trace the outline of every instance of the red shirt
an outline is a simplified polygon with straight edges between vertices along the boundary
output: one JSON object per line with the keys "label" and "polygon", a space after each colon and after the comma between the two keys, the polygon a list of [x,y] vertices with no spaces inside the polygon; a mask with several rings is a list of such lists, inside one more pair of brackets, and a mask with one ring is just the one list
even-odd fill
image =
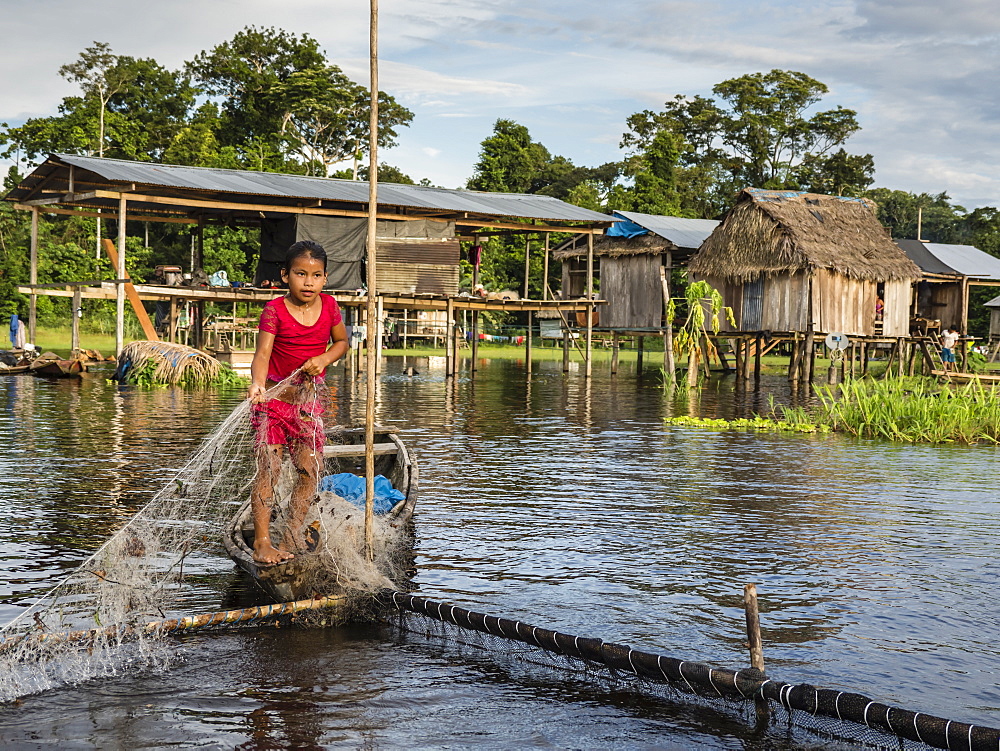
{"label": "red shirt", "polygon": [[269,362],[267,380],[278,382],[287,377],[310,358],[325,353],[331,338],[332,328],[343,321],[339,306],[332,296],[320,294],[322,309],[318,320],[310,327],[296,321],[288,311],[284,297],[279,297],[267,303],[260,317],[259,331],[271,333],[275,335]]}

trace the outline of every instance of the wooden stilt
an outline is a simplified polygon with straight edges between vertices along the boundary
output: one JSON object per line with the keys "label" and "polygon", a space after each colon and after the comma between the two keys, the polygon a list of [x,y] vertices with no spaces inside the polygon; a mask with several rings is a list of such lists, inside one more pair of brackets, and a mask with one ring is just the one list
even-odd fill
{"label": "wooden stilt", "polygon": [[730,345],[733,349],[737,381],[738,381],[742,378],[744,354],[742,350],[742,343],[740,339],[729,339]]}
{"label": "wooden stilt", "polygon": [[803,346],[803,363],[800,371],[803,383],[811,383],[814,375],[815,359],[814,332],[811,324],[810,324],[805,335]]}
{"label": "wooden stilt", "polygon": [[78,285],[73,287],[73,292],[71,316],[72,321],[71,328],[71,348],[72,352],[71,356],[78,354],[80,350],[80,314],[82,311],[82,296],[81,287]]}
{"label": "wooden stilt", "polygon": [[452,371],[452,376],[457,376],[460,369],[460,354],[462,331],[459,321],[459,313],[455,309],[453,321],[451,321],[452,343],[452,354],[453,358]]}
{"label": "wooden stilt", "polygon": [[[29,282],[32,286],[38,283],[38,258],[39,212],[38,208],[33,206],[31,212],[30,244],[29,251]],[[37,323],[37,296],[33,290],[29,297],[29,309],[27,338],[30,343],[35,343]]]}
{"label": "wooden stilt", "polygon": [[619,351],[620,347],[619,334],[616,330],[612,334],[612,348],[611,371],[611,375],[616,375],[618,371],[619,361]]}
{"label": "wooden stilt", "polygon": [[170,303],[168,327],[168,338],[171,343],[176,343],[178,319],[178,298],[172,296],[170,299]]}
{"label": "wooden stilt", "polygon": [[446,378],[455,374],[454,366],[453,339],[451,329],[453,325],[454,315],[454,303],[450,296],[447,302],[446,317],[445,346],[446,368]]}
{"label": "wooden stilt", "polygon": [[660,269],[661,284],[664,306],[664,368],[667,384],[671,389],[676,385],[675,376],[676,367],[674,357],[673,334],[673,318],[671,311],[670,275],[672,266],[672,253],[668,250],[664,256],[664,262]]}
{"label": "wooden stilt", "polygon": [[564,373],[569,372],[570,350],[570,333],[568,329],[563,329],[562,346],[563,354],[562,369]]}
{"label": "wooden stilt", "polygon": [[798,354],[799,336],[798,332],[794,332],[789,362],[788,367],[787,378],[789,381],[793,381],[797,380],[797,375],[798,365],[797,360]]}
{"label": "wooden stilt", "polygon": [[752,360],[750,338],[744,338],[740,341],[743,348],[743,364],[744,368],[743,377],[744,382],[749,382],[751,378],[751,358]]}
{"label": "wooden stilt", "polygon": [[380,375],[382,368],[382,358],[384,342],[384,305],[382,296],[378,295],[376,301],[376,330],[375,369],[376,375]]}
{"label": "wooden stilt", "polygon": [[472,331],[471,354],[471,359],[470,372],[475,373],[478,368],[479,332],[479,311],[472,311]]}
{"label": "wooden stilt", "polygon": [[[116,335],[116,356],[120,355],[124,346],[125,288],[124,280],[126,276],[125,249],[126,227],[126,214],[127,200],[125,192],[120,194],[118,212],[118,240],[117,244],[118,260],[116,271]],[[196,333],[196,339],[200,338],[200,326]],[[196,346],[200,349],[200,340]]]}
{"label": "wooden stilt", "polygon": [[592,375],[593,333],[593,316],[595,308],[593,301],[594,297],[593,290],[593,282],[594,238],[593,229],[591,225],[587,237],[588,252],[587,257],[587,298],[588,302],[586,312],[586,352],[585,377],[589,379]]}
{"label": "wooden stilt", "polygon": [[530,375],[532,368],[532,335],[533,313],[529,310],[527,313],[527,320],[525,346],[526,368],[527,373]]}
{"label": "wooden stilt", "polygon": [[763,339],[760,335],[756,335],[754,341],[755,345],[754,362],[754,378],[755,382],[759,383],[761,375],[761,366],[763,343]]}
{"label": "wooden stilt", "polygon": [[637,338],[637,364],[636,369],[637,375],[641,376],[643,369],[644,347],[644,337],[640,335]]}

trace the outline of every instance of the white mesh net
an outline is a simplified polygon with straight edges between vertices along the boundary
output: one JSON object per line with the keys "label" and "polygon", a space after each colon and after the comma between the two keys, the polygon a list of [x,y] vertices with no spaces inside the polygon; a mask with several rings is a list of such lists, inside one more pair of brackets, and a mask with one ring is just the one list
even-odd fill
{"label": "white mesh net", "polygon": [[[256,494],[266,514],[275,547],[295,554],[292,564],[260,569],[261,577],[294,566],[299,571],[291,591],[296,598],[319,595],[364,593],[403,582],[412,551],[406,501],[398,502],[392,512],[374,517],[372,561],[365,550],[363,500],[351,502],[317,486],[324,476],[344,472],[363,473],[363,430],[324,426],[329,390],[298,373],[266,392],[267,405],[240,404],[148,504],[64,580],[0,630],[0,702],[61,684],[117,672],[131,664],[162,660],[171,652],[157,646],[164,631],[144,628],[150,623],[191,613],[192,608],[204,609],[202,584],[209,578],[231,576],[233,565],[222,543],[228,532],[230,553],[244,551],[244,568],[254,569],[252,495]],[[401,456],[382,456],[377,470],[387,474]],[[345,449],[324,460],[323,442]],[[271,406],[279,400],[280,425],[276,425]],[[264,586],[273,601],[285,590],[271,591]],[[409,478],[405,470],[397,476],[407,485]]]}

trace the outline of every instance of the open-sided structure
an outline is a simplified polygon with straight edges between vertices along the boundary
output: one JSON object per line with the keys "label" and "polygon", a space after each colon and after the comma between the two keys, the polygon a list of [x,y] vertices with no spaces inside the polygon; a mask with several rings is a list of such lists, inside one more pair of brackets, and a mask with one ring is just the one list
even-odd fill
{"label": "open-sided structure", "polygon": [[[190,167],[56,154],[43,161],[5,199],[32,213],[30,329],[34,330],[36,294],[67,294],[66,290],[44,290],[37,277],[37,223],[41,213],[93,216],[115,221],[117,237],[117,279],[113,280],[118,310],[118,347],[122,348],[125,289],[125,235],[129,220],[183,223],[201,227],[211,224],[260,227],[263,242],[257,281],[274,274],[273,261],[288,239],[320,235],[333,243],[331,285],[356,288],[363,250],[361,226],[368,215],[368,183],[284,174]],[[451,299],[458,292],[459,240],[486,231],[538,234],[570,231],[591,236],[614,222],[611,217],[546,196],[478,192],[409,185],[380,184],[377,215],[384,254],[377,259],[377,278],[385,292],[397,294],[393,304],[405,307],[408,303],[401,296],[421,295],[428,299],[414,300],[411,309],[446,309],[451,314],[460,301]],[[137,290],[143,299],[172,299],[183,296],[217,299],[209,289],[199,296],[181,289],[144,285]],[[107,290],[83,288],[82,297],[107,297]],[[193,265],[195,271],[201,267],[200,230]],[[503,303],[478,301],[479,310]],[[240,300],[254,293],[240,290]],[[257,300],[273,294],[262,290]],[[567,307],[558,300],[546,304]],[[593,299],[582,305],[593,308]]]}
{"label": "open-sided structure", "polygon": [[787,191],[746,189],[688,265],[692,278],[704,279],[722,292],[726,304],[734,310],[738,332],[766,331],[785,334],[837,332],[862,337],[906,337],[909,333],[911,284],[921,277],[920,269],[900,250],[877,220],[873,206],[866,200]]}
{"label": "open-sided structure", "polygon": [[898,244],[912,261],[921,269],[922,277],[916,285],[913,308],[913,315],[922,328],[938,329],[949,326],[964,333],[967,329],[969,314],[969,291],[971,286],[1000,286],[1000,258],[988,254],[973,246],[931,243],[915,240],[896,240]]}

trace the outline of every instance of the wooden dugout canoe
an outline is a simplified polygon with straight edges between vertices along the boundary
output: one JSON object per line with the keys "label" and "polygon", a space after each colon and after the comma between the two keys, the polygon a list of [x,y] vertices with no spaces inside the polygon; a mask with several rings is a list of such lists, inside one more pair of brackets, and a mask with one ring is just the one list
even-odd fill
{"label": "wooden dugout canoe", "polygon": [[[249,498],[223,531],[223,543],[229,555],[240,569],[250,576],[269,598],[276,602],[287,602],[316,596],[338,596],[341,592],[312,592],[309,583],[313,580],[315,567],[322,564],[322,556],[302,552],[286,563],[260,568],[253,559],[254,534],[251,505]],[[410,526],[417,497],[418,477],[417,465],[402,442],[393,430],[377,427],[375,431],[375,474],[384,476],[405,496],[389,512],[395,525]],[[365,459],[364,428],[347,428],[328,431],[324,455],[324,476],[348,471],[363,477]]]}

